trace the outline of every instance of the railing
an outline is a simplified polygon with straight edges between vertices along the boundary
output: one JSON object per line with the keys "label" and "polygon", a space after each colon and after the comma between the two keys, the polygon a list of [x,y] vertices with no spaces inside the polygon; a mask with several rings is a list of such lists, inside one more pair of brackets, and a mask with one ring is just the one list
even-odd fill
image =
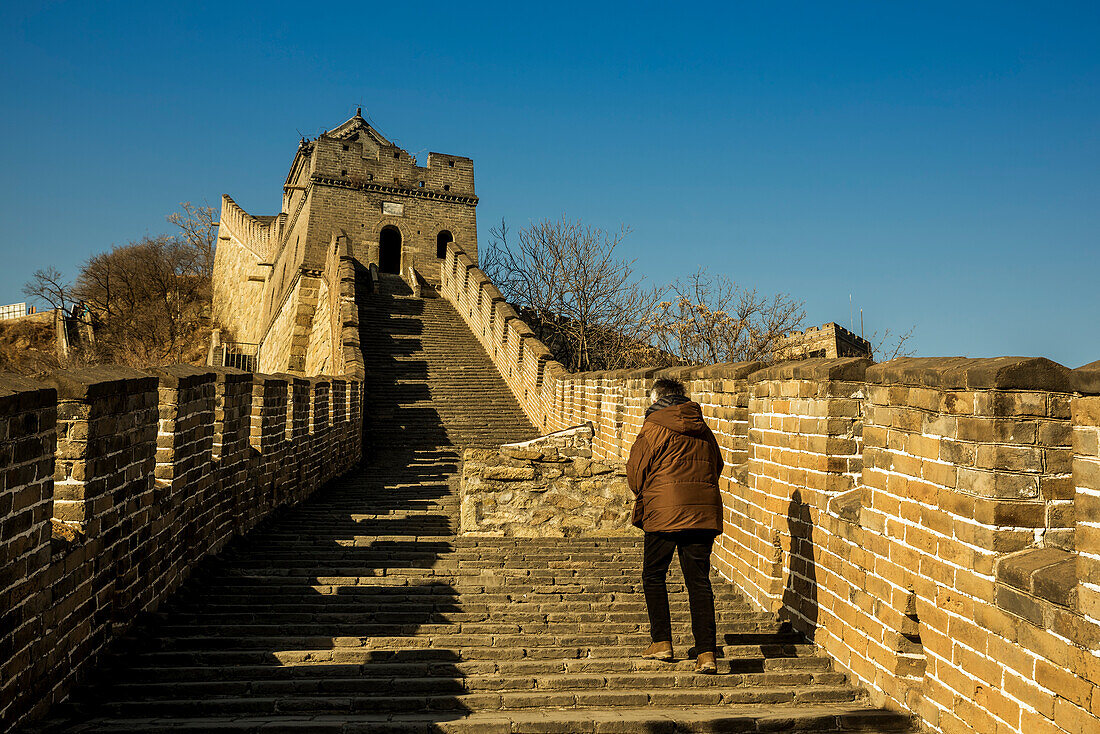
{"label": "railing", "polygon": [[222,342],[222,366],[231,367],[249,372],[256,372],[259,344],[239,342]]}
{"label": "railing", "polygon": [[34,311],[28,309],[26,303],[16,303],[7,305],[0,306],[0,320],[4,320],[20,318]]}

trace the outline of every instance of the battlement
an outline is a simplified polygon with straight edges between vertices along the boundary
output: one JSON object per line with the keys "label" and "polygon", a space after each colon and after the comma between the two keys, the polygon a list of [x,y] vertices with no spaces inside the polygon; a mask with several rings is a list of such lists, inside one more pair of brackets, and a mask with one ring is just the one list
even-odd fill
{"label": "battlement", "polygon": [[237,204],[227,193],[222,198],[219,232],[219,240],[232,238],[254,253],[262,260],[269,260],[273,252],[273,248],[278,241],[278,237],[277,216],[259,217],[250,214]]}
{"label": "battlement", "polygon": [[[594,427],[593,458],[610,464],[625,459],[643,421],[652,380],[666,375],[683,381],[717,436],[726,465],[721,478],[725,526],[715,548],[716,567],[761,609],[777,614],[820,645],[842,670],[869,690],[874,704],[917,713],[932,731],[1084,732],[1100,728],[1100,716],[1093,704],[1100,672],[1100,362],[1073,370],[1043,358],[903,358],[877,365],[865,357],[802,359],[768,366],[751,363],[569,374],[556,363],[469,257],[455,245],[441,267],[441,295],[452,303],[482,344],[533,423],[548,432],[591,422]],[[843,334],[835,324],[805,333]],[[509,523],[531,529],[512,507]]]}
{"label": "battlement", "polygon": [[0,374],[0,432],[5,450],[0,453],[0,522],[5,572],[0,583],[5,602],[0,630],[0,721],[6,731],[18,721],[38,716],[97,665],[109,643],[124,635],[139,613],[155,610],[200,562],[279,507],[298,502],[360,461],[362,433],[362,382],[334,378],[300,378],[180,365],[142,372],[118,366],[56,372],[36,381]]}
{"label": "battlement", "polygon": [[427,198],[436,197],[457,202],[475,204],[473,161],[467,157],[437,153],[430,153],[424,166],[420,166],[415,158],[403,149],[393,146],[379,147],[366,138],[350,141],[324,136],[317,139],[313,152],[312,181],[317,182],[335,181],[365,187],[388,187],[406,196]]}

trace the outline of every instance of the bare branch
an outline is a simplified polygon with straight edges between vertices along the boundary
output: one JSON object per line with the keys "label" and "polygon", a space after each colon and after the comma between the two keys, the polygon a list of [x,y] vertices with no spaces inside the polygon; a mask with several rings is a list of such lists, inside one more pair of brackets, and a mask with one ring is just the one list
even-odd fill
{"label": "bare branch", "polygon": [[905,332],[894,335],[890,329],[885,329],[880,336],[878,331],[872,333],[868,340],[873,345],[872,353],[878,361],[882,362],[901,357],[912,356],[916,350],[908,346],[916,327],[913,325]]}
{"label": "bare branch", "polygon": [[492,229],[490,243],[482,255],[482,268],[559,359],[573,370],[583,370],[620,367],[638,363],[639,355],[653,350],[643,329],[644,317],[659,300],[660,290],[645,287],[644,280],[633,271],[632,262],[619,259],[616,249],[630,231],[626,226],[613,234],[563,217],[559,220],[536,222],[518,232],[514,242],[509,242],[506,222]]}
{"label": "bare branch", "polygon": [[800,327],[805,315],[802,303],[784,294],[764,297],[755,290],[743,290],[727,277],[710,275],[703,267],[687,278],[674,281],[669,290],[672,297],[660,303],[650,319],[655,342],[662,350],[677,355],[684,363],[712,363],[750,360],[773,361],[780,338],[785,334]]}
{"label": "bare branch", "polygon": [[31,279],[25,283],[22,289],[23,294],[31,299],[46,302],[53,308],[67,310],[70,304],[74,303],[73,287],[54,266],[50,266],[36,270],[33,274]]}

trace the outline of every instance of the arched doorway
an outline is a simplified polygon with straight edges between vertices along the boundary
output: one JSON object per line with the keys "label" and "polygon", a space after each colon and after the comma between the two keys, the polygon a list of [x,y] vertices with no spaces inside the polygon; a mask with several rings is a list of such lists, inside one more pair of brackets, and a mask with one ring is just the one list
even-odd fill
{"label": "arched doorway", "polygon": [[379,268],[382,272],[393,273],[399,273],[401,262],[401,233],[395,226],[386,226],[381,230],[379,238]]}
{"label": "arched doorway", "polygon": [[446,257],[446,249],[447,244],[454,241],[452,234],[447,230],[441,230],[437,236],[437,258],[442,259]]}

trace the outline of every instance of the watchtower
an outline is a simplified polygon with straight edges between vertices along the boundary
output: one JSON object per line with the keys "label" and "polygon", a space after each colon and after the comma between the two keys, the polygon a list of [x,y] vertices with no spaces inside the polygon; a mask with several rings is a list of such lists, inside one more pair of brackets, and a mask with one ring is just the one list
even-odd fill
{"label": "watchtower", "polygon": [[383,271],[396,272],[411,265],[433,281],[438,279],[438,262],[444,258],[447,241],[459,241],[472,256],[476,251],[476,227],[473,161],[467,157],[430,152],[423,167],[407,152],[385,138],[358,113],[334,130],[300,144],[285,184],[282,211],[289,213],[301,210],[308,224],[305,232],[292,232],[294,241],[303,236],[303,258],[320,263],[324,258],[323,250],[334,232],[346,233],[352,244],[352,254],[364,263],[376,262]]}
{"label": "watchtower", "polygon": [[387,139],[363,118],[360,110],[346,122],[316,138],[300,142],[284,184],[280,214],[259,217],[245,212],[229,196],[223,196],[214,275],[214,313],[217,323],[241,342],[265,343],[282,322],[301,320],[304,314],[295,305],[325,271],[334,240],[346,242],[347,252],[365,267],[375,263],[383,272],[406,272],[411,265],[429,282],[437,282],[447,243],[454,240],[473,258],[477,251],[476,204],[472,159],[460,156],[430,152],[422,167],[412,155]]}

